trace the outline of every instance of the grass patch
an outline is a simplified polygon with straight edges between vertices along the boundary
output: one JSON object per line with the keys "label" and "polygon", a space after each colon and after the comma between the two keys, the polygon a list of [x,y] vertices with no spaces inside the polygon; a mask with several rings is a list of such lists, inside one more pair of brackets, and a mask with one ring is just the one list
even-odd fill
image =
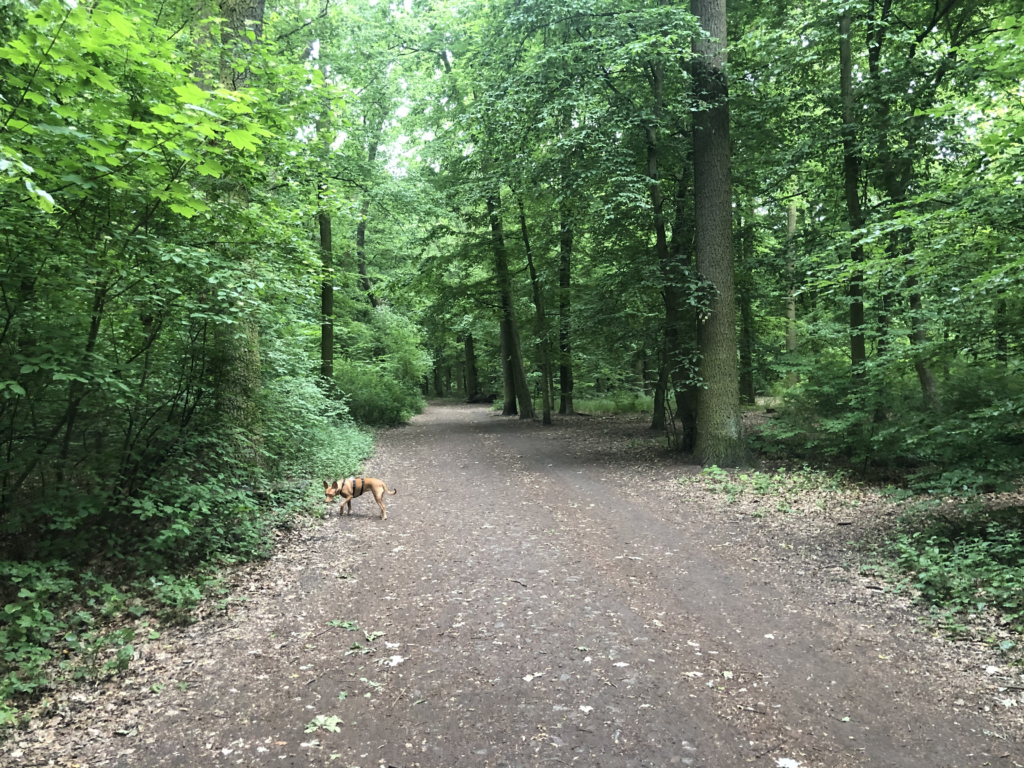
{"label": "grass patch", "polygon": [[[653,413],[653,397],[632,393],[624,393],[598,398],[574,398],[574,408],[577,413],[591,415],[599,414],[604,415],[642,413]],[[541,412],[542,403],[539,399],[535,405],[537,412]],[[557,411],[557,400],[553,410]]]}

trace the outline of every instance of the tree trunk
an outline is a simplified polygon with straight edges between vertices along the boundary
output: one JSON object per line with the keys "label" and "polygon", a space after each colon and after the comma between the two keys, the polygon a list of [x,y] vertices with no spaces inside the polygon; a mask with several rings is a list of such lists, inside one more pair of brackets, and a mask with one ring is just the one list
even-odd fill
{"label": "tree trunk", "polygon": [[502,316],[499,329],[500,333],[500,347],[502,367],[503,389],[503,405],[502,416],[517,415],[516,394],[516,389],[512,362],[511,341],[511,323],[506,317]]}
{"label": "tree trunk", "polygon": [[796,228],[796,201],[791,201],[788,206],[787,217],[787,269],[789,281],[786,309],[787,324],[786,345],[786,351],[790,356],[797,351],[798,345],[796,329],[796,310],[794,276],[794,243]]}
{"label": "tree trunk", "polygon": [[334,308],[333,258],[332,247],[332,223],[330,214],[322,208],[318,213],[319,235],[321,257],[323,272],[321,287],[321,359],[320,376],[333,380],[334,338],[333,330]]}
{"label": "tree trunk", "polygon": [[435,353],[435,360],[432,373],[433,373],[433,389],[435,397],[440,398],[444,396],[444,392],[442,380],[441,361],[442,352],[438,349]]}
{"label": "tree trunk", "polygon": [[540,354],[542,373],[542,423],[549,426],[552,422],[551,414],[552,408],[552,392],[549,387],[551,365],[550,361],[548,333],[546,316],[543,298],[537,273],[534,263],[529,238],[523,202],[521,196],[518,201],[519,205],[521,231],[530,275],[534,302],[540,340],[538,345]]}
{"label": "tree trunk", "polygon": [[[1007,332],[1009,328],[1007,300],[1004,295],[998,302],[996,306],[994,328],[996,336],[995,340],[996,356],[996,360],[1006,367],[1009,361]],[[948,378],[948,371],[945,376]]]}
{"label": "tree trunk", "polygon": [[669,379],[669,364],[664,354],[659,369],[659,376],[655,387],[654,394],[653,415],[652,420],[651,429],[661,431],[666,430],[666,415],[665,410],[666,396]]}
{"label": "tree trunk", "polygon": [[740,377],[739,385],[741,402],[751,405],[756,403],[753,356],[755,341],[754,321],[752,306],[753,298],[752,249],[753,228],[748,217],[746,221],[741,220],[740,229],[740,275],[737,282],[740,316],[739,353]]}
{"label": "tree trunk", "polygon": [[559,315],[559,381],[560,395],[559,414],[574,415],[573,391],[574,387],[570,332],[571,294],[571,268],[574,234],[572,215],[568,201],[568,174],[563,168],[562,179],[563,198],[559,206],[559,289],[558,293]]}
{"label": "tree trunk", "polygon": [[474,343],[473,337],[471,333],[467,333],[464,344],[466,380],[466,395],[468,401],[472,401],[480,394],[479,390]]}
{"label": "tree trunk", "polygon": [[487,206],[492,232],[492,244],[501,302],[503,320],[506,324],[507,344],[506,350],[511,366],[520,419],[533,419],[534,409],[526,378],[518,332],[515,320],[511,278],[505,247],[501,217],[499,192],[487,199]]}
{"label": "tree trunk", "polygon": [[[847,206],[849,229],[854,233],[863,228],[865,222],[860,199],[860,159],[856,146],[858,129],[852,83],[852,45],[850,40],[852,20],[851,13],[847,9],[840,18],[839,27],[840,69],[840,88],[843,129],[843,153],[844,187]],[[864,260],[864,250],[858,235],[852,234],[851,257],[853,267],[848,292],[850,303],[849,315],[850,333],[850,353],[854,379],[861,382],[865,378],[866,350],[864,328],[863,275],[861,266]]]}
{"label": "tree trunk", "polygon": [[[365,244],[367,224],[370,205],[369,195],[364,193],[356,235],[356,248],[357,266],[361,288],[372,308],[378,307],[378,302],[372,291],[372,284],[368,275]],[[368,165],[371,169],[377,156],[381,129],[375,125],[368,139],[367,153]]]}
{"label": "tree trunk", "polygon": [[[219,0],[220,15],[224,18],[221,34],[222,52],[220,66],[220,82],[223,88],[237,90],[243,87],[251,73],[249,66],[238,66],[240,59],[248,53],[254,43],[262,38],[265,0]],[[254,33],[254,40],[250,40],[246,33],[250,31]]]}
{"label": "tree trunk", "polygon": [[939,410],[941,406],[934,375],[920,350],[928,342],[928,336],[922,314],[922,297],[916,289],[917,285],[916,277],[910,276],[907,283],[911,289],[911,293],[909,297],[909,308],[911,315],[911,344],[918,350],[915,354],[914,364],[921,388],[925,404],[932,410]]}
{"label": "tree trunk", "polygon": [[697,96],[705,104],[693,114],[696,263],[697,274],[716,288],[716,295],[711,298],[709,315],[698,325],[698,342],[701,355],[700,371],[704,388],[698,394],[695,457],[700,463],[733,466],[742,462],[745,455],[739,399],[735,318],[735,302],[732,243],[732,214],[728,90],[725,71],[727,34],[725,0],[692,0],[691,8],[708,37],[695,40],[694,83]]}
{"label": "tree trunk", "polygon": [[669,249],[670,261],[662,266],[665,285],[663,296],[666,309],[665,330],[665,352],[669,368],[669,378],[676,402],[676,417],[680,423],[680,432],[676,447],[683,452],[693,452],[696,438],[696,406],[699,389],[695,362],[699,357],[696,346],[697,313],[685,293],[693,288],[684,288],[686,273],[693,265],[694,231],[692,180],[692,153],[686,157],[678,176],[675,197],[675,212]]}

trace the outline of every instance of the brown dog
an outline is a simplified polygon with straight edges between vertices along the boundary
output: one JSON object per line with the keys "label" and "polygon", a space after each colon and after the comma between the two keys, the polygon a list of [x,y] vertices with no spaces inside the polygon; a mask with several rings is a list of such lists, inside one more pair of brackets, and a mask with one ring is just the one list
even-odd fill
{"label": "brown dog", "polygon": [[388,490],[386,484],[381,480],[375,478],[365,477],[354,478],[350,477],[340,482],[336,481],[330,484],[324,480],[324,486],[327,503],[331,503],[337,495],[342,499],[338,514],[343,514],[347,504],[350,516],[352,512],[351,503],[352,499],[363,494],[367,490],[371,491],[377,504],[381,511],[381,520],[386,519],[386,511],[382,496],[386,492],[393,496],[398,490]]}

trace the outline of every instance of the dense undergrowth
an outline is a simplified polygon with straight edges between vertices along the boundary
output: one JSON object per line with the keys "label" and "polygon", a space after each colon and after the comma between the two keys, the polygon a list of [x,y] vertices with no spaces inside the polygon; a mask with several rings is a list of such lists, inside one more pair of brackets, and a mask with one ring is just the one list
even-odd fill
{"label": "dense undergrowth", "polygon": [[50,523],[36,528],[30,555],[0,560],[0,595],[5,605],[0,621],[0,725],[15,722],[19,705],[35,698],[58,679],[88,679],[127,668],[138,642],[157,635],[159,625],[187,622],[200,600],[225,593],[221,575],[224,567],[269,555],[276,530],[289,527],[297,515],[310,513],[322,498],[319,478],[355,473],[372,448],[372,436],[352,421],[343,402],[326,396],[311,378],[283,377],[266,385],[263,403],[262,461],[253,465],[233,447],[245,444],[214,433],[198,434],[171,452],[162,466],[133,497],[112,499],[93,516],[73,519],[58,508],[67,499],[59,495],[36,514]]}

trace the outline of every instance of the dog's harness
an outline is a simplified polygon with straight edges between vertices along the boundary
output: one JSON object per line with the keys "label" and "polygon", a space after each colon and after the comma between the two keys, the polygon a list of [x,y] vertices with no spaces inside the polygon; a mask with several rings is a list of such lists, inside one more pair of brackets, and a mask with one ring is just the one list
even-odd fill
{"label": "dog's harness", "polygon": [[365,487],[365,480],[363,476],[360,476],[359,480],[360,484],[359,490],[360,491],[356,492],[355,478],[353,477],[348,478],[346,481],[351,483],[352,490],[351,497],[353,498],[357,496],[361,495]]}

